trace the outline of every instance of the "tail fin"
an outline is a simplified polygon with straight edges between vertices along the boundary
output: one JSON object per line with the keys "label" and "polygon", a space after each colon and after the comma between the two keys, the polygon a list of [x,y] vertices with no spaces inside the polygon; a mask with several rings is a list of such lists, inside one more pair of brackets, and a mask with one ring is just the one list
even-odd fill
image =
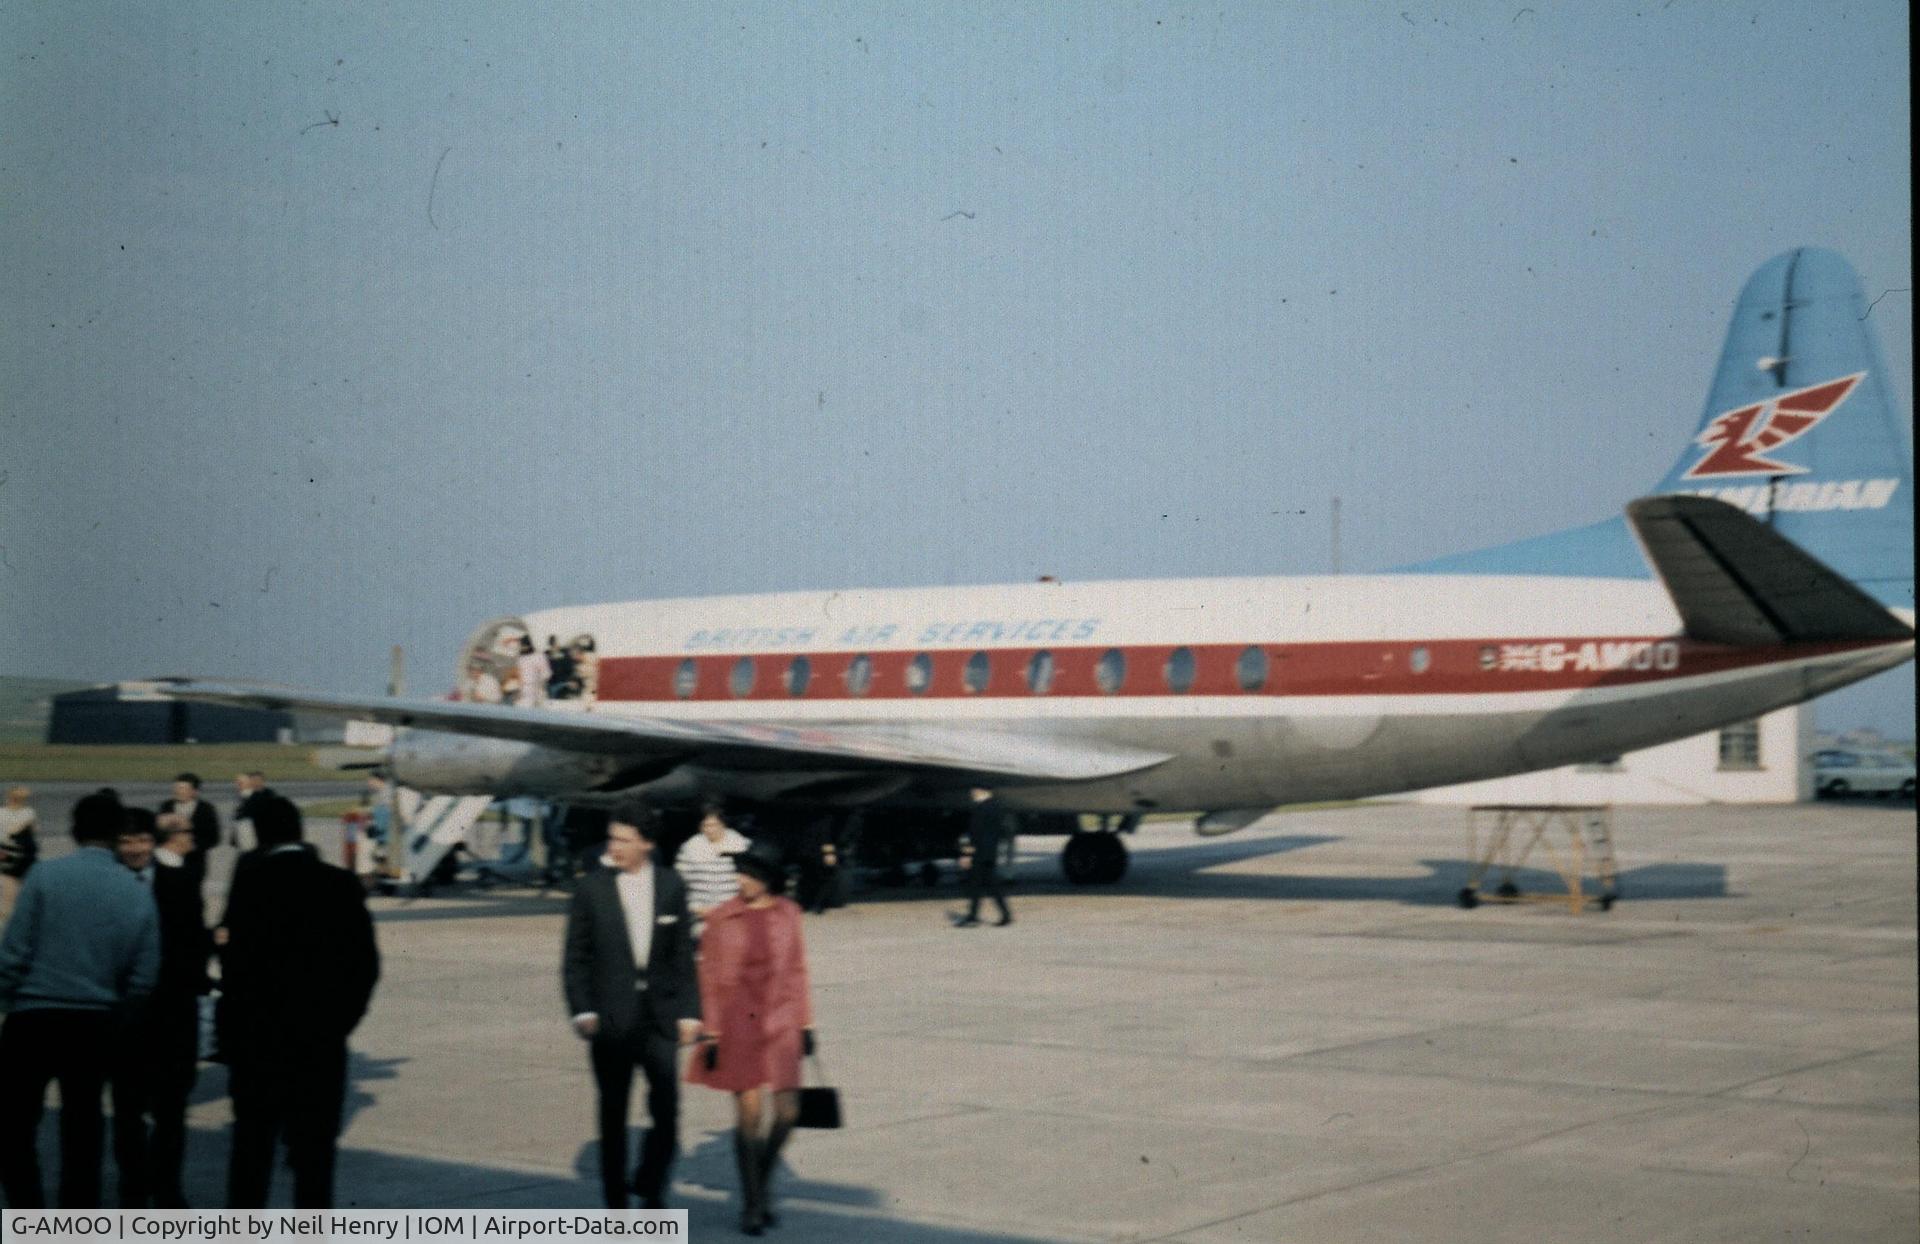
{"label": "tail fin", "polygon": [[[1832,252],[1804,247],[1769,260],[1750,277],[1739,299],[1700,424],[1691,442],[1655,492],[1707,496],[1742,508],[1882,605],[1911,612],[1914,606],[1912,468],[1902,420],[1897,419],[1858,278],[1844,259]],[[1646,578],[1649,567],[1623,516],[1588,526],[1403,567],[1405,572]]]}
{"label": "tail fin", "polygon": [[1913,609],[1913,478],[1902,423],[1896,416],[1858,278],[1844,259],[1830,251],[1803,248],[1775,257],[1755,272],[1740,295],[1698,431],[1656,491],[1710,497],[1739,506],[1885,605]]}

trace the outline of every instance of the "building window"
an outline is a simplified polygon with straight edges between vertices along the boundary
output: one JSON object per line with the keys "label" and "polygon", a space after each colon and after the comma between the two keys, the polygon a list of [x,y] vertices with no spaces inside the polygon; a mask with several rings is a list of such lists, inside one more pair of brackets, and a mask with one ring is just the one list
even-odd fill
{"label": "building window", "polygon": [[1174,650],[1168,657],[1164,670],[1164,676],[1167,687],[1176,694],[1184,694],[1191,688],[1195,680],[1197,664],[1193,650],[1184,646]]}
{"label": "building window", "polygon": [[1724,727],[1719,734],[1719,769],[1723,771],[1747,771],[1763,769],[1758,719],[1753,719]]}
{"label": "building window", "polygon": [[931,686],[933,671],[933,664],[930,656],[924,652],[915,656],[905,670],[905,680],[908,691],[916,695],[924,694]]}
{"label": "building window", "polygon": [[849,694],[857,697],[866,695],[870,689],[872,678],[872,660],[867,654],[858,654],[849,664],[844,676],[845,685]]}
{"label": "building window", "polygon": [[729,687],[732,695],[738,698],[750,695],[754,686],[756,675],[755,660],[749,656],[743,656],[733,666],[729,680]]}
{"label": "building window", "polygon": [[968,660],[963,670],[963,687],[968,693],[979,694],[987,689],[991,675],[990,658],[986,651],[975,652]]}
{"label": "building window", "polygon": [[809,658],[804,655],[800,655],[793,658],[783,676],[783,681],[789,694],[796,697],[804,696],[809,685],[811,673]]}
{"label": "building window", "polygon": [[682,699],[691,698],[696,692],[698,685],[699,668],[696,660],[690,657],[681,661],[676,669],[673,681],[673,688],[675,696]]}
{"label": "building window", "polygon": [[1026,668],[1026,679],[1030,692],[1037,695],[1049,694],[1054,681],[1056,666],[1052,652],[1043,650],[1033,654]]}
{"label": "building window", "polygon": [[1119,649],[1108,649],[1098,660],[1095,670],[1095,678],[1097,686],[1102,693],[1111,695],[1119,692],[1124,684],[1126,676],[1126,663],[1124,654]]}
{"label": "building window", "polygon": [[1264,689],[1269,674],[1269,659],[1265,649],[1256,645],[1247,647],[1237,660],[1235,668],[1237,682],[1241,690],[1247,692],[1258,692]]}

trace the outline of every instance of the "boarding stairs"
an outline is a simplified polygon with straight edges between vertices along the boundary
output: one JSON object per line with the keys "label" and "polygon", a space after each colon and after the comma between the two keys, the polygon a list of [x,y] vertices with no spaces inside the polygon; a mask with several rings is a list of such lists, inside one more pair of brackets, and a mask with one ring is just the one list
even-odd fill
{"label": "boarding stairs", "polygon": [[467,842],[475,824],[494,801],[488,795],[426,797],[411,789],[402,788],[397,794],[402,823],[405,827],[403,866],[403,881],[416,887],[424,886],[453,849]]}

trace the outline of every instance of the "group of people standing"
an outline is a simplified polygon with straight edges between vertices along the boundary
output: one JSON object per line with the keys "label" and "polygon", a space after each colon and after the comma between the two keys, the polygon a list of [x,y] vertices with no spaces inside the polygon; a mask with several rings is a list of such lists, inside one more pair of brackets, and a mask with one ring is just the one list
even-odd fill
{"label": "group of people standing", "polygon": [[220,963],[216,1029],[220,1060],[227,1063],[234,1118],[228,1165],[228,1205],[241,1209],[266,1205],[276,1149],[284,1142],[299,1207],[331,1206],[334,1156],[345,1098],[348,1035],[366,1012],[380,965],[360,885],[349,873],[321,862],[305,842],[299,808],[267,789],[258,774],[241,776],[242,810],[257,845],[236,860],[224,917],[209,931],[202,892],[207,851],[219,842],[219,820],[193,774],[181,774],[160,813],[126,805],[107,788],[77,800],[71,818],[75,850],[29,868],[0,945],[0,1187],[15,1208],[46,1205],[35,1140],[48,1084],[58,1082],[61,1100],[59,1205],[90,1208],[101,1204],[102,1094],[111,1085],[119,1205],[184,1209],[185,1112],[201,1055],[200,999],[212,989],[209,963]]}
{"label": "group of people standing", "polygon": [[[157,815],[101,790],[73,806],[74,852],[30,867],[0,950],[0,1186],[16,1208],[45,1204],[35,1140],[48,1083],[58,1081],[62,1097],[60,1205],[80,1208],[100,1204],[103,1090],[111,1085],[121,1206],[183,1208],[184,1114],[200,1061],[200,1000],[213,986],[208,964],[219,963],[218,1057],[228,1064],[235,1119],[228,1165],[228,1204],[239,1209],[265,1206],[277,1144],[285,1142],[298,1207],[329,1207],[347,1077],[347,1037],[367,1011],[380,965],[361,883],[348,871],[322,863],[303,840],[300,811],[253,773],[239,776],[240,811],[255,844],[237,859],[222,921],[209,930],[202,897],[207,853],[222,841],[219,818],[193,774],[181,774]],[[681,846],[673,868],[653,858],[661,821],[647,804],[629,800],[609,813],[604,856],[576,887],[566,921],[561,981],[572,1028],[586,1044],[597,1089],[602,1189],[608,1207],[663,1206],[678,1145],[680,1054],[689,1052],[684,1078],[733,1096],[741,1231],[755,1236],[777,1221],[771,1194],[776,1165],[798,1118],[803,1058],[814,1053],[813,1015],[800,905],[785,897],[787,860],[728,826],[720,804],[704,806],[698,831]],[[972,901],[960,924],[976,924],[983,897],[998,903],[1001,925],[1012,920],[995,874],[1003,817],[986,790],[975,790],[966,858]],[[645,1081],[650,1126],[628,1173],[627,1120],[636,1068]],[[9,841],[33,826],[16,812]]]}
{"label": "group of people standing", "polygon": [[531,636],[509,632],[490,651],[472,654],[465,680],[464,697],[479,702],[510,703],[520,707],[533,707],[557,700],[579,700],[590,702],[598,697],[599,657],[593,636],[583,634],[564,646],[551,634],[543,650],[536,647]]}

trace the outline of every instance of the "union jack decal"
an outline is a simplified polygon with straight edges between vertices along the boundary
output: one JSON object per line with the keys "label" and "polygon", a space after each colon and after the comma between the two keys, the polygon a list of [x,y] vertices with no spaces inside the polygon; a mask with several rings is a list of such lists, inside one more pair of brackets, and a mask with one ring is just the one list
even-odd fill
{"label": "union jack decal", "polygon": [[1841,405],[1866,374],[1862,372],[1785,394],[1768,402],[1742,407],[1718,415],[1695,440],[1708,451],[1686,472],[1683,478],[1719,476],[1803,474],[1809,467],[1779,462],[1764,455],[1804,435]]}

